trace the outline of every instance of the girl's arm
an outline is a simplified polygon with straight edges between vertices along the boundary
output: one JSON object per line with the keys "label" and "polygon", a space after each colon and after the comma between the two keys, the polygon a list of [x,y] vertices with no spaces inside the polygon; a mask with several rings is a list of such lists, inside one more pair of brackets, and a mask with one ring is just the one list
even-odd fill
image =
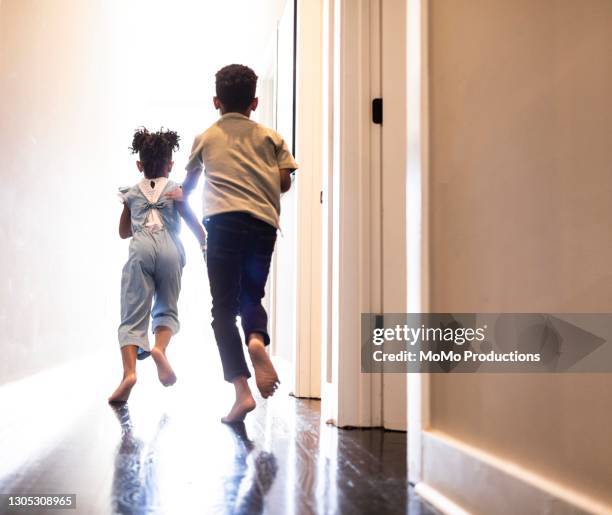
{"label": "girl's arm", "polygon": [[122,239],[126,239],[132,236],[131,219],[131,214],[127,204],[124,204],[123,210],[121,214],[119,225],[119,234]]}
{"label": "girl's arm", "polygon": [[175,201],[175,205],[180,215],[185,221],[189,228],[195,236],[200,244],[202,246],[206,244],[206,235],[204,230],[191,209],[187,202],[181,202]]}

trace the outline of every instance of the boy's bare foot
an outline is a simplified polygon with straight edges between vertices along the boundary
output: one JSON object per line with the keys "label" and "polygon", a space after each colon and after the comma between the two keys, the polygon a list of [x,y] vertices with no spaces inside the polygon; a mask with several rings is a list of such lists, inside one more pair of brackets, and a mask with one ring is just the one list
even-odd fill
{"label": "boy's bare foot", "polygon": [[161,383],[165,386],[171,386],[176,382],[177,378],[173,370],[168,361],[164,351],[157,347],[154,347],[151,351],[151,355],[157,367],[158,373],[158,377]]}
{"label": "boy's bare foot", "polygon": [[108,399],[108,403],[123,403],[127,401],[132,389],[136,382],[136,374],[132,373],[125,376],[115,391]]}
{"label": "boy's bare foot", "polygon": [[255,372],[257,386],[263,398],[267,398],[273,395],[280,382],[277,374],[266,350],[263,341],[257,338],[250,338],[248,345],[249,353]]}
{"label": "boy's bare foot", "polygon": [[256,407],[256,403],[249,390],[248,394],[236,400],[236,401],[227,415],[221,419],[222,422],[228,424],[239,422],[243,422],[247,414],[251,411]]}

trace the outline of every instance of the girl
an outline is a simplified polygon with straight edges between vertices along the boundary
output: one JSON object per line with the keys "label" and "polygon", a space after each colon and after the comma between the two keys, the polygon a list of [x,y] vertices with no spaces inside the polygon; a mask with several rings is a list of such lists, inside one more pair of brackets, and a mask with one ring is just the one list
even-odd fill
{"label": "girl", "polygon": [[[179,331],[177,303],[181,285],[182,269],[185,263],[184,249],[179,237],[180,217],[184,218],[205,252],[206,234],[187,204],[165,196],[180,186],[167,179],[173,166],[172,152],[179,148],[179,137],[174,131],[162,130],[150,134],[145,127],[135,131],[131,149],[133,153],[140,153],[136,165],[145,176],[139,183],[129,188],[120,188],[120,195],[124,204],[119,226],[119,234],[122,239],[131,237],[128,260],[123,269],[121,287],[121,322],[118,332],[123,364],[123,377],[119,386],[109,398],[109,402],[126,402],[136,381],[136,360],[151,355],[157,367],[159,380],[165,387],[175,383],[176,377],[166,357],[166,349],[172,336]],[[153,348],[149,347],[148,328],[152,316],[152,330],[155,335],[155,344]]]}

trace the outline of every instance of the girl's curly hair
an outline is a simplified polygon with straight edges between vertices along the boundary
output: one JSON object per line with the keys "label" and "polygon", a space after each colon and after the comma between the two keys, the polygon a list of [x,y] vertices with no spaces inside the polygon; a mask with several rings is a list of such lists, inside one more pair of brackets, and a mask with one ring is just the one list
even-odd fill
{"label": "girl's curly hair", "polygon": [[144,168],[144,173],[146,178],[152,179],[163,176],[164,167],[168,161],[171,161],[173,151],[179,150],[179,142],[180,138],[176,132],[162,128],[158,131],[153,133],[149,132],[145,127],[140,127],[134,133],[132,144],[130,148],[131,152],[139,154],[139,158]]}

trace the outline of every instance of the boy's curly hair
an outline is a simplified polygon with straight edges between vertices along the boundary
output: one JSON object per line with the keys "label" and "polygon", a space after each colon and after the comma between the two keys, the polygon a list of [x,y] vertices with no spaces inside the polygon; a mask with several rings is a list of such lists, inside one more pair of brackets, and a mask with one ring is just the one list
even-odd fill
{"label": "boy's curly hair", "polygon": [[139,158],[144,168],[144,173],[146,178],[153,179],[162,176],[165,164],[172,159],[172,155],[173,151],[178,150],[180,138],[176,132],[162,128],[158,131],[153,133],[149,132],[145,127],[140,127],[134,132],[132,144],[130,150],[134,153],[139,153]]}
{"label": "boy's curly hair", "polygon": [[246,66],[237,64],[231,64],[220,69],[216,74],[216,94],[227,112],[242,112],[246,110],[255,97],[256,87],[258,78],[252,69]]}

